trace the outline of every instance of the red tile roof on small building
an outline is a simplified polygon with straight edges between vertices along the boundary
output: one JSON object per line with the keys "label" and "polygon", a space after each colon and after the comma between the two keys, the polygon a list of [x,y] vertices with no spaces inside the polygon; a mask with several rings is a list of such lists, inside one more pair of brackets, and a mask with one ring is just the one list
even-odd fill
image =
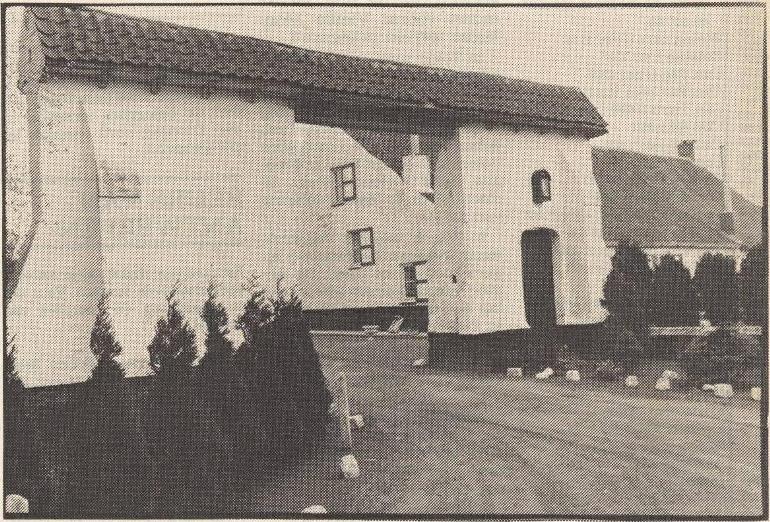
{"label": "red tile roof on small building", "polygon": [[334,92],[476,116],[480,120],[501,121],[578,133],[593,137],[607,133],[607,124],[585,95],[577,88],[550,85],[474,72],[464,72],[314,51],[255,38],[180,26],[169,23],[114,14],[83,7],[37,5],[30,8],[47,64],[65,65],[94,64],[107,67],[138,67],[287,84],[305,91]]}

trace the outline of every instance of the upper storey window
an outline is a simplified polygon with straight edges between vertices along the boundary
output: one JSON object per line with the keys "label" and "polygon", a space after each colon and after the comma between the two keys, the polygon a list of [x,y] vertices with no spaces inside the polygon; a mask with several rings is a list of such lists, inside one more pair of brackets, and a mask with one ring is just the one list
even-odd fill
{"label": "upper storey window", "polygon": [[548,172],[544,170],[537,170],[532,176],[532,197],[534,203],[539,204],[551,200],[551,178]]}
{"label": "upper storey window", "polygon": [[351,163],[337,167],[331,169],[334,186],[334,198],[333,205],[341,205],[348,201],[355,200],[356,196],[355,164]]}

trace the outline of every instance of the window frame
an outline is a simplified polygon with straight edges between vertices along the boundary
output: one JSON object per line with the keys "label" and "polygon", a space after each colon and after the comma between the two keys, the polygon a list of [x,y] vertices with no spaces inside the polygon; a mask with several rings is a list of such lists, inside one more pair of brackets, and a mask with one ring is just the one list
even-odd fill
{"label": "window frame", "polygon": [[[357,196],[356,171],[355,163],[350,163],[330,168],[334,190],[333,194],[334,198],[332,204],[333,207],[343,205],[347,202],[355,200]],[[344,173],[348,168],[351,170],[352,176],[350,180],[344,180]],[[348,185],[352,186],[352,195],[347,197],[344,190]]]}
{"label": "window frame", "polygon": [[[532,199],[535,204],[541,204],[552,200],[552,179],[550,173],[545,169],[539,169],[533,173],[531,177],[532,195]],[[543,180],[547,180],[547,196],[543,190]]]}
{"label": "window frame", "polygon": [[[374,238],[373,227],[366,227],[348,231],[348,234],[351,240],[353,259],[352,268],[359,268],[367,266],[371,266],[375,264]],[[369,232],[369,245],[361,245],[361,232]],[[361,253],[364,250],[369,250],[371,261],[367,262],[363,262],[363,257]]]}
{"label": "window frame", "polygon": [[[419,297],[419,285],[428,283],[427,277],[424,279],[419,279],[417,275],[416,268],[418,266],[425,265],[428,260],[422,260],[402,264],[402,271],[404,278],[404,287],[406,299],[414,303],[424,303],[429,300],[425,297]],[[414,273],[414,279],[407,279],[407,268],[411,268]],[[410,287],[414,288],[414,294],[410,296]]]}

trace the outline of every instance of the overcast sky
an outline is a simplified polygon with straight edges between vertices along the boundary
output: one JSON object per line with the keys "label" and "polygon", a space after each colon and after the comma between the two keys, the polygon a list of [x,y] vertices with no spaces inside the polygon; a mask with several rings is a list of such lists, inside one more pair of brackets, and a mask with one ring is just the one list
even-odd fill
{"label": "overcast sky", "polygon": [[729,174],[734,187],[755,202],[762,203],[762,86],[763,8],[742,6],[722,7],[599,8],[545,7],[443,7],[439,8],[242,6],[132,7],[104,7],[111,11],[252,36],[324,51],[388,59],[462,70],[491,72],[517,78],[580,87],[609,122],[610,134],[592,141],[595,145],[614,146],[670,156],[681,139],[696,139],[696,159],[720,176],[718,147],[721,142],[727,145]]}

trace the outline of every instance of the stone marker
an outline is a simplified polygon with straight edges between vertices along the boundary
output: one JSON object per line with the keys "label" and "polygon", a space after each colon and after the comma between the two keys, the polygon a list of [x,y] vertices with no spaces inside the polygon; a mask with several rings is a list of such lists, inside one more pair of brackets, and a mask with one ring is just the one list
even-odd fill
{"label": "stone marker", "polygon": [[315,514],[326,514],[327,512],[326,508],[324,506],[318,505],[312,505],[302,510],[302,513]]}
{"label": "stone marker", "polygon": [[5,509],[6,513],[13,514],[29,514],[29,504],[28,500],[24,497],[20,495],[16,494],[10,494],[6,496],[5,503]]}
{"label": "stone marker", "polygon": [[678,380],[680,377],[678,373],[674,371],[670,370],[665,370],[662,374],[661,376],[670,380]]}
{"label": "stone marker", "polygon": [[549,378],[549,375],[543,371],[544,372],[540,372],[535,375],[535,379],[540,380],[545,380]]}
{"label": "stone marker", "polygon": [[543,370],[543,372],[549,377],[550,377],[554,375],[554,371],[552,368],[548,367]]}
{"label": "stone marker", "polygon": [[734,393],[732,385],[724,383],[714,384],[714,396],[722,398],[727,398],[732,397]]}
{"label": "stone marker", "polygon": [[426,359],[422,358],[414,361],[413,360],[412,366],[415,367],[423,367],[427,365],[427,363]]}
{"label": "stone marker", "polygon": [[360,469],[358,463],[356,459],[351,453],[347,455],[343,456],[340,463],[340,467],[343,477],[347,479],[354,479],[360,477]]}
{"label": "stone marker", "polygon": [[365,425],[363,415],[359,414],[350,417],[350,419],[352,426],[358,429],[362,428]]}
{"label": "stone marker", "polygon": [[714,391],[714,385],[712,384],[705,384],[701,387],[703,391],[712,392]]}
{"label": "stone marker", "polygon": [[627,387],[634,388],[638,386],[639,384],[639,380],[637,376],[633,375],[630,375],[626,377],[625,382],[625,386]]}
{"label": "stone marker", "polygon": [[568,370],[566,373],[566,380],[572,382],[576,382],[580,381],[580,376],[578,370]]}
{"label": "stone marker", "polygon": [[762,388],[760,387],[753,387],[751,390],[750,394],[752,399],[756,401],[760,401],[762,397]]}
{"label": "stone marker", "polygon": [[522,378],[523,376],[523,372],[522,368],[517,367],[515,368],[507,368],[506,375],[510,378]]}
{"label": "stone marker", "polygon": [[352,440],[350,420],[350,408],[347,383],[345,374],[341,371],[334,380],[334,395],[338,413],[340,434],[345,448],[352,448]]}
{"label": "stone marker", "polygon": [[659,391],[667,391],[671,389],[671,383],[669,379],[665,377],[660,377],[659,379],[658,377],[655,387],[655,389]]}

